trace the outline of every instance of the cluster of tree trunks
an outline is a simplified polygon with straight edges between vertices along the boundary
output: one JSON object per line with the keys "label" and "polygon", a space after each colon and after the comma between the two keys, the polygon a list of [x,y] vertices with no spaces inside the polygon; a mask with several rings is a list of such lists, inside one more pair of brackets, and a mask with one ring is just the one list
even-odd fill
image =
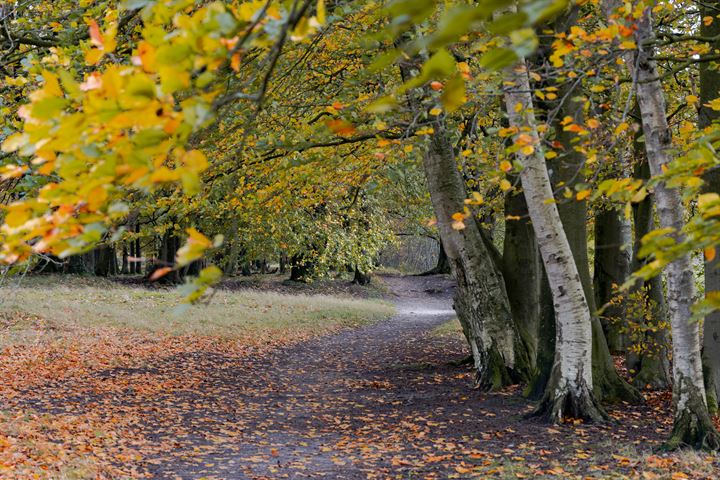
{"label": "cluster of tree trunks", "polygon": [[[690,321],[690,307],[695,294],[689,255],[675,260],[666,270],[666,296],[661,276],[633,285],[630,292],[645,302],[641,309],[627,310],[624,302],[613,301],[618,289],[645,260],[638,257],[639,239],[653,228],[653,206],[662,228],[672,228],[679,238],[685,214],[679,192],[660,182],[651,194],[633,207],[633,226],[614,208],[595,211],[595,244],[594,275],[591,279],[587,245],[587,207],[585,201],[547,202],[554,197],[553,184],[569,188],[583,180],[579,174],[585,159],[572,145],[573,135],[556,124],[555,140],[567,148],[549,167],[544,157],[536,126],[531,84],[524,60],[506,70],[503,95],[510,126],[531,138],[529,154],[516,154],[523,167],[519,174],[523,195],[507,195],[505,202],[506,217],[521,220],[507,221],[502,256],[497,254],[474,213],[466,218],[461,229],[452,215],[465,210],[466,187],[443,116],[437,116],[423,163],[445,255],[458,284],[454,306],[473,355],[478,384],[484,388],[497,388],[518,381],[529,381],[528,396],[542,399],[535,414],[557,421],[567,416],[600,421],[607,417],[599,401],[641,401],[640,392],[617,375],[610,353],[624,353],[637,386],[665,387],[673,381],[676,418],[670,446],[685,445],[718,448],[720,439],[711,422],[707,405],[716,410],[720,381],[720,313],[706,318],[703,357],[707,395],[702,373],[698,324]],[[638,116],[642,123],[643,144],[636,143],[635,176],[641,179],[659,175],[670,160],[671,132],[667,122],[664,95],[652,54],[651,46],[624,54],[625,64],[635,83]],[[631,314],[639,316],[631,319],[657,349],[647,352],[630,351],[627,334],[612,319],[625,319]],[[582,123],[582,106],[570,91],[560,91],[563,101],[555,115]],[[701,76],[701,100],[706,103],[720,95],[720,80],[706,68]],[[664,328],[642,328],[647,309],[658,324],[668,317],[672,332],[672,373],[666,349],[669,342]],[[649,8],[635,33],[637,45],[649,45],[654,33]],[[706,266],[707,290],[720,290],[720,277],[714,262]],[[708,190],[720,191],[720,175],[706,177]],[[705,25],[706,35],[720,37],[720,27]],[[703,118],[707,125],[716,116],[707,107]],[[417,109],[422,103],[410,94],[408,104]],[[611,0],[604,5],[607,15],[616,6]],[[402,77],[407,78],[412,67],[405,66]]]}

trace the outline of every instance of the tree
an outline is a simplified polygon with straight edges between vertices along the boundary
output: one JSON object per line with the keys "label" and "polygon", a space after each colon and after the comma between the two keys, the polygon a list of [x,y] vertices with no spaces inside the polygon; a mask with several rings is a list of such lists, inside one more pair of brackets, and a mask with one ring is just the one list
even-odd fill
{"label": "tree", "polygon": [[535,413],[559,423],[565,416],[603,422],[606,415],[593,393],[592,368],[592,340],[591,317],[576,264],[555,203],[549,176],[540,144],[533,109],[527,66],[523,62],[508,68],[505,80],[505,102],[510,122],[516,133],[515,144],[520,146],[518,157],[523,166],[520,175],[524,193],[549,282],[555,307],[556,328],[555,363],[543,397]]}
{"label": "tree", "polygon": [[[673,431],[667,446],[690,445],[715,449],[720,448],[720,437],[711,420],[707,408],[701,364],[699,331],[697,322],[691,322],[691,307],[695,294],[690,255],[685,253],[667,265],[667,298],[673,338],[673,397],[676,411]],[[668,126],[664,94],[651,47],[645,47],[625,56],[625,62],[635,83],[645,142],[647,158],[652,175],[659,176],[663,174],[663,167],[671,162],[672,134]],[[684,207],[678,189],[669,187],[665,181],[659,181],[655,187],[655,199],[660,226],[681,242],[685,217]],[[653,40],[653,27],[650,7],[643,7],[641,16],[635,20],[636,29],[634,35],[636,44],[644,46]],[[614,5],[609,2],[607,12],[611,12]]]}

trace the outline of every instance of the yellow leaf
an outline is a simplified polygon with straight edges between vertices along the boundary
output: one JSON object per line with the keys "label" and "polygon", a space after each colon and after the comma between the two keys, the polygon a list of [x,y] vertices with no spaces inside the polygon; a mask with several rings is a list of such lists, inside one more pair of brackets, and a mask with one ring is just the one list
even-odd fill
{"label": "yellow leaf", "polygon": [[616,127],[615,131],[615,135],[619,135],[620,134],[629,128],[629,124],[626,122],[622,122]]}
{"label": "yellow leaf", "polygon": [[209,248],[212,244],[211,240],[201,233],[194,228],[190,228],[186,229],[186,233],[187,233],[189,237],[188,241],[191,243],[196,243],[202,245]]}
{"label": "yellow leaf", "polygon": [[500,187],[502,191],[506,191],[512,188],[512,186],[510,182],[506,179],[502,179],[500,182]]}
{"label": "yellow leaf", "polygon": [[195,173],[199,173],[205,170],[208,166],[208,162],[205,154],[198,150],[192,150],[185,153],[182,158],[183,163],[186,168],[191,171]]}
{"label": "yellow leaf", "polygon": [[517,112],[518,112],[522,111],[523,107],[523,104],[520,102],[518,102],[514,107],[514,111]]}
{"label": "yellow leaf", "polygon": [[316,15],[317,22],[322,25],[325,24],[326,20],[326,14],[325,1],[323,0],[318,0],[317,4]]}
{"label": "yellow leaf", "polygon": [[512,170],[512,164],[508,161],[505,160],[500,163],[499,168],[504,172],[508,172]]}
{"label": "yellow leaf", "polygon": [[600,126],[600,122],[596,119],[588,119],[586,123],[589,128],[594,129],[599,127]]}
{"label": "yellow leaf", "polygon": [[720,196],[716,193],[707,193],[699,195],[698,200],[698,206],[701,210],[707,207],[712,203],[716,203],[716,202],[720,201]]}
{"label": "yellow leaf", "polygon": [[590,196],[592,190],[586,189],[578,192],[577,192],[576,196],[576,200],[580,201]]}
{"label": "yellow leaf", "polygon": [[545,158],[547,159],[551,159],[557,157],[557,153],[554,151],[549,151],[545,152]]}
{"label": "yellow leaf", "polygon": [[700,100],[699,99],[697,96],[693,95],[687,95],[685,98],[686,102],[691,105],[696,103]]}
{"label": "yellow leaf", "polygon": [[521,150],[521,152],[525,155],[530,155],[534,153],[535,149],[532,145],[525,145]]}
{"label": "yellow leaf", "polygon": [[104,54],[104,51],[99,49],[91,49],[85,52],[85,60],[87,64],[92,65],[97,64]]}
{"label": "yellow leaf", "polygon": [[1,148],[3,152],[10,153],[14,152],[24,145],[28,142],[28,135],[18,132],[11,135],[6,138],[3,142]]}
{"label": "yellow leaf", "polygon": [[440,98],[442,104],[446,111],[453,112],[466,103],[465,87],[465,81],[460,76],[456,76],[448,81]]}
{"label": "yellow leaf", "polygon": [[429,111],[430,115],[437,116],[441,114],[443,109],[435,107],[437,108],[434,108]]}

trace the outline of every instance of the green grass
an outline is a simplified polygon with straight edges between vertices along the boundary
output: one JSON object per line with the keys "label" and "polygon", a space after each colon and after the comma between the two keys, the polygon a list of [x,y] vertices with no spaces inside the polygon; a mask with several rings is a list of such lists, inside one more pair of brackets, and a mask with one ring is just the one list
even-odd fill
{"label": "green grass", "polygon": [[458,319],[455,318],[440,325],[433,330],[433,335],[441,337],[457,337],[462,338],[463,334],[461,326]]}
{"label": "green grass", "polygon": [[381,300],[322,295],[288,294],[250,290],[231,291],[218,290],[208,305],[194,305],[181,314],[176,313],[181,297],[172,289],[150,289],[123,285],[103,279],[72,276],[27,277],[19,286],[5,284],[0,291],[0,346],[24,341],[37,336],[37,324],[42,322],[44,334],[80,327],[87,328],[125,328],[177,335],[190,334],[225,337],[256,335],[308,335],[325,333],[344,327],[353,327],[387,318],[395,311],[391,304]]}

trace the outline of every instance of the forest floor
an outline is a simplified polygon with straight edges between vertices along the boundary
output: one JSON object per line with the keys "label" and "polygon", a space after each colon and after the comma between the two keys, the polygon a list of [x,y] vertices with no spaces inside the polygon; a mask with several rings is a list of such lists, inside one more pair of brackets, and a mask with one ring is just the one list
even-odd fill
{"label": "forest floor", "polygon": [[10,344],[0,358],[0,478],[26,478],[33,467],[40,478],[259,479],[308,478],[346,479],[553,478],[631,478],[652,479],[717,478],[720,468],[717,456],[684,452],[667,455],[652,452],[668,435],[672,420],[668,392],[650,394],[647,404],[610,406],[609,411],[618,423],[600,426],[572,422],[555,427],[523,418],[533,407],[516,389],[487,394],[472,390],[472,370],[457,363],[467,355],[465,344],[453,325],[452,282],[446,277],[387,277],[382,277],[398,312],[391,318],[313,334],[305,333],[264,342],[203,336],[193,332],[150,340],[128,330],[127,339],[97,338],[69,357],[66,350],[42,351],[43,344]]}

